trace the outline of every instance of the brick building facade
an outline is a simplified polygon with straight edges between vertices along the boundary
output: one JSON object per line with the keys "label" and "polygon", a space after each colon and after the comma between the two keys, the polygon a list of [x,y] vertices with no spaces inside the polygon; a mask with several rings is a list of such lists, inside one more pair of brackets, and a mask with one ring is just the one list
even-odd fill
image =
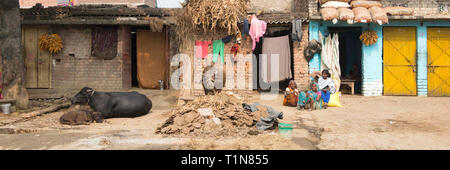
{"label": "brick building facade", "polygon": [[[368,46],[362,45],[362,51],[360,67],[361,69],[361,93],[365,96],[400,95],[417,96],[450,96],[450,91],[448,91],[448,84],[443,80],[448,80],[450,76],[444,69],[450,66],[448,61],[443,60],[446,53],[441,50],[450,48],[448,44],[448,35],[450,31],[450,15],[449,11],[450,3],[448,0],[382,0],[383,7],[392,6],[400,6],[410,8],[414,10],[414,16],[389,16],[389,24],[379,25],[375,23],[360,23],[350,24],[340,21],[336,24],[327,21],[323,21],[319,11],[319,0],[310,0],[309,6],[310,16],[310,23],[309,30],[311,39],[319,40],[319,34],[326,36],[334,30],[343,28],[348,29],[358,29],[362,31],[372,30],[376,32],[378,36],[378,40],[375,44]],[[310,66],[310,72],[315,71],[322,70],[320,61],[322,55],[316,54],[309,64]],[[393,65],[399,68],[403,68],[403,70],[393,68],[392,64],[386,64],[391,61],[399,61]],[[408,49],[412,51],[405,52],[400,49]],[[441,68],[441,71],[437,71],[433,68]],[[390,61],[386,58],[394,58]]]}
{"label": "brick building facade", "polygon": [[131,77],[128,65],[131,65],[128,60],[130,56],[130,38],[127,36],[125,27],[117,27],[118,36],[118,56],[112,60],[105,60],[96,58],[91,56],[91,26],[62,26],[58,27],[55,27],[53,32],[59,34],[64,41],[64,45],[63,51],[53,56],[55,62],[52,68],[52,89],[78,89],[85,86],[91,87],[96,89],[115,90],[125,89],[131,87],[131,81],[126,78]]}
{"label": "brick building facade", "polygon": [[[149,21],[145,20],[143,16],[157,17],[162,15],[170,17],[170,14],[163,11],[152,8],[148,8],[138,11],[134,8],[129,8],[121,6],[115,7],[106,7],[104,17],[90,17],[86,20],[86,16],[102,7],[98,6],[93,8],[77,7],[60,7],[42,8],[36,7],[29,9],[22,9],[22,26],[24,34],[28,34],[29,29],[40,28],[46,28],[46,32],[60,35],[63,42],[64,47],[61,52],[51,55],[49,63],[50,77],[50,86],[44,88],[59,90],[78,90],[84,87],[90,87],[101,90],[125,90],[132,87],[133,69],[134,66],[132,57],[136,57],[136,52],[133,52],[133,45],[136,40],[132,38],[136,33],[137,29],[149,30]],[[117,42],[117,56],[110,60],[101,59],[92,56],[92,30],[96,27],[107,27],[115,29],[118,35]],[[24,43],[25,48],[32,49],[38,43]],[[123,15],[127,16],[127,20],[119,20]],[[165,28],[170,28],[170,22],[166,22]],[[78,16],[73,13],[79,13],[84,16]],[[35,39],[39,39],[39,34]],[[55,15],[46,15],[48,14],[57,14]],[[155,70],[159,72],[162,70]]]}

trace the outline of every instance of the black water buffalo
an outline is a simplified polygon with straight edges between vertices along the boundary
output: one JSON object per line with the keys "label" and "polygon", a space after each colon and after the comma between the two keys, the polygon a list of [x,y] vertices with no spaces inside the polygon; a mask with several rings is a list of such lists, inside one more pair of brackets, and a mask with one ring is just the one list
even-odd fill
{"label": "black water buffalo", "polygon": [[152,102],[145,95],[134,92],[99,92],[95,91],[91,88],[85,87],[77,94],[72,98],[72,104],[87,104],[96,112],[100,112],[103,118],[120,118],[118,117],[132,118],[142,116],[148,114],[152,107]]}

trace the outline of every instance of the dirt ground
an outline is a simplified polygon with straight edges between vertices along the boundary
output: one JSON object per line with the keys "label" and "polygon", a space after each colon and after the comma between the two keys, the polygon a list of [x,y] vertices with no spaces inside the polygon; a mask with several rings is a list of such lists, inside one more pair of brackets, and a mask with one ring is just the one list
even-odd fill
{"label": "dirt ground", "polygon": [[[54,150],[78,149],[87,150],[120,150],[124,149],[131,150],[201,149],[241,149],[262,150],[279,149],[283,150],[346,149],[450,149],[450,121],[449,98],[413,97],[380,97],[342,96],[343,108],[330,108],[326,110],[310,111],[299,111],[294,108],[281,106],[283,96],[279,95],[275,100],[260,100],[258,93],[253,96],[253,102],[271,106],[276,110],[283,111],[285,117],[279,122],[294,124],[293,136],[292,140],[284,139],[275,132],[248,137],[224,137],[216,138],[176,137],[165,135],[155,134],[156,129],[170,117],[170,112],[177,103],[177,92],[170,92],[146,91],[141,92],[149,96],[155,107],[148,115],[132,119],[123,118],[117,119],[108,119],[106,123],[77,126],[60,125],[58,120],[65,110],[43,115],[27,121],[6,125],[0,127],[0,149],[19,150],[47,149]],[[0,115],[1,119],[8,119],[8,116]]]}

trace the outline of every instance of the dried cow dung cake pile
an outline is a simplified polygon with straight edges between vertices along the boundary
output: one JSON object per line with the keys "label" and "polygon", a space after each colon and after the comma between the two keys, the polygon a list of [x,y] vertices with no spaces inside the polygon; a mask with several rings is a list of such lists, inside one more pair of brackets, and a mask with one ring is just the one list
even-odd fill
{"label": "dried cow dung cake pile", "polygon": [[157,129],[156,133],[162,134],[206,136],[245,136],[257,132],[255,126],[261,117],[268,117],[269,115],[265,106],[258,106],[259,111],[253,112],[244,109],[242,103],[238,98],[222,93],[212,96],[206,96],[200,97],[182,107],[177,108],[163,125]]}

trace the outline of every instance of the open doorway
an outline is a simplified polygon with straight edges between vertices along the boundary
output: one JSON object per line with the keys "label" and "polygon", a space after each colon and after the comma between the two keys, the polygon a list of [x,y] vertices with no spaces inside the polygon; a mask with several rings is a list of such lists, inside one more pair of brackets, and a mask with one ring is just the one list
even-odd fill
{"label": "open doorway", "polygon": [[139,87],[139,83],[137,77],[137,45],[136,47],[137,42],[136,38],[137,38],[136,32],[136,28],[135,28],[131,30],[132,39],[131,41],[132,47],[131,51],[132,49],[132,87]]}
{"label": "open doorway", "polygon": [[[354,81],[355,83],[355,90],[356,95],[361,93],[361,88],[362,74],[361,70],[362,66],[361,62],[362,56],[362,44],[359,38],[362,32],[360,27],[330,27],[329,30],[330,33],[339,33],[339,53],[340,57],[339,59],[341,70],[341,80]],[[341,86],[341,91],[344,93],[350,93],[351,90],[349,86],[343,85],[345,86]]]}
{"label": "open doorway", "polygon": [[[261,69],[261,65],[260,54],[262,54],[263,50],[264,38],[271,38],[287,36],[289,37],[289,42],[290,64],[290,70],[292,74],[292,78],[279,81],[279,88],[282,92],[283,91],[288,87],[289,81],[294,79],[294,71],[293,73],[294,67],[294,63],[293,65],[294,57],[293,42],[291,36],[290,37],[292,30],[288,27],[270,27],[269,25],[268,29],[264,35],[264,37],[260,39],[260,42],[256,44],[256,47],[253,53],[256,57],[257,61],[257,68],[253,70],[253,75],[257,75],[257,83],[252,85],[255,87],[253,88],[258,90],[259,91],[264,91],[259,83],[262,78]],[[273,82],[276,83],[278,82]],[[266,89],[269,90],[271,89]]]}
{"label": "open doorway", "polygon": [[167,51],[168,43],[167,36],[165,31],[159,32],[155,32],[151,31],[148,27],[137,27],[132,29],[131,33],[132,35],[132,87],[135,87],[149,89],[160,89],[161,81],[165,82],[164,89],[167,85],[167,73],[168,65],[167,56],[168,52]]}

